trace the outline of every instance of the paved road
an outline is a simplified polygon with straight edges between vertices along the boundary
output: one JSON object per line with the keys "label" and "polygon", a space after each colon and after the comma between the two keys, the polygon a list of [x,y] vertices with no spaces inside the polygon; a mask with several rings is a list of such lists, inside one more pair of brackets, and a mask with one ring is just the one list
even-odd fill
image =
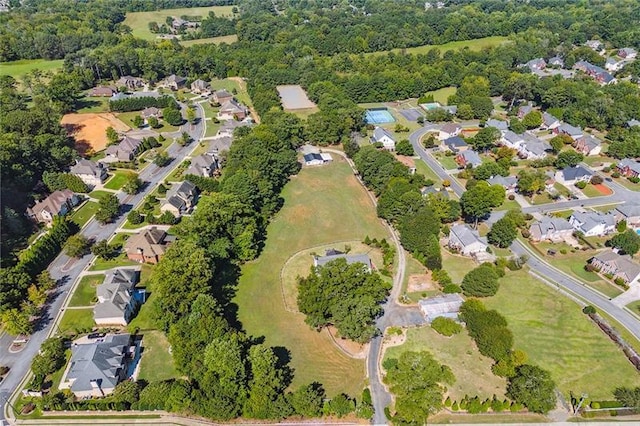
{"label": "paved road", "polygon": [[[0,339],[0,365],[5,365],[11,368],[10,372],[0,384],[0,418],[0,425],[5,418],[6,401],[13,394],[29,371],[31,361],[38,352],[42,342],[56,331],[52,329],[58,318],[63,312],[69,292],[73,289],[80,274],[93,261],[94,255],[87,255],[80,259],[71,259],[62,252],[48,267],[51,276],[58,281],[56,292],[53,297],[28,343],[22,351],[16,354],[11,354],[8,350],[13,338],[4,334]],[[119,226],[123,224],[126,219],[126,213],[143,200],[143,198],[168,176],[174,167],[197,146],[197,141],[204,135],[205,123],[203,119],[194,125],[186,124],[179,131],[172,135],[178,136],[184,131],[188,132],[195,142],[183,148],[176,143],[171,144],[167,150],[168,155],[175,160],[168,166],[160,168],[153,164],[149,164],[138,176],[147,184],[141,192],[135,195],[128,195],[122,192],[117,194],[124,212],[114,223],[102,225],[92,218],[81,231],[81,235],[98,240],[110,238]],[[204,117],[204,110],[196,104],[197,117]],[[185,106],[181,105],[184,114]]]}

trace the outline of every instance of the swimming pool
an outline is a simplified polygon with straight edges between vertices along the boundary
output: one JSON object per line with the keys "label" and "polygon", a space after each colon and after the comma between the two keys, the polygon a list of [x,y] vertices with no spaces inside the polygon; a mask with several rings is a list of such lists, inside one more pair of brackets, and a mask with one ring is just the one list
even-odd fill
{"label": "swimming pool", "polygon": [[377,109],[368,109],[365,113],[365,122],[368,124],[380,124],[391,123],[396,121],[391,113],[385,108],[381,108]]}

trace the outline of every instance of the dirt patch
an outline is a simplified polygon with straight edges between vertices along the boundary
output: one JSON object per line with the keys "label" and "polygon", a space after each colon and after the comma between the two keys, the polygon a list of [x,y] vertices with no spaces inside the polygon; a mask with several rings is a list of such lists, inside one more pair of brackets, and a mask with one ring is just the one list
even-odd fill
{"label": "dirt patch", "polygon": [[368,344],[360,344],[356,342],[338,337],[338,333],[336,328],[332,326],[328,326],[326,329],[330,336],[332,340],[344,353],[353,358],[360,359],[365,359],[368,351]]}
{"label": "dirt patch", "polygon": [[593,185],[595,189],[604,195],[611,195],[613,192],[610,188],[603,184],[597,184]]}
{"label": "dirt patch", "polygon": [[70,135],[74,136],[76,143],[76,148],[81,155],[103,150],[107,145],[106,128],[112,127],[119,132],[128,131],[130,128],[111,113],[87,113],[83,114],[65,114],[60,122]]}
{"label": "dirt patch", "polygon": [[437,284],[433,282],[431,271],[427,271],[427,274],[418,274],[410,275],[408,279],[408,285],[407,292],[421,292],[425,291],[438,290]]}

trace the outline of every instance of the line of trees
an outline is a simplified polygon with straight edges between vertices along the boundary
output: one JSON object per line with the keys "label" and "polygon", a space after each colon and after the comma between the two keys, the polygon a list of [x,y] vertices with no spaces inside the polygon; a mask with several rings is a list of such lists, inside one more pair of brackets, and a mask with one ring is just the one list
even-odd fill
{"label": "line of trees", "polygon": [[138,111],[150,107],[180,109],[173,97],[164,95],[166,96],[154,97],[150,96],[138,97],[131,97],[115,100],[109,100],[109,110],[115,112],[123,112]]}

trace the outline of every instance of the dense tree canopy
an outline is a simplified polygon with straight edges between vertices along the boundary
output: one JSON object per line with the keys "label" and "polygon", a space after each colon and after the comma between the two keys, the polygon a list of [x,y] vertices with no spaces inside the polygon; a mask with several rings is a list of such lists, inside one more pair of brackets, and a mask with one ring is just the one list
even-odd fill
{"label": "dense tree canopy", "polygon": [[507,393],[511,398],[527,407],[530,411],[545,414],[555,408],[556,404],[555,384],[551,377],[549,372],[539,367],[525,364],[516,369],[516,375],[510,379],[507,388]]}

